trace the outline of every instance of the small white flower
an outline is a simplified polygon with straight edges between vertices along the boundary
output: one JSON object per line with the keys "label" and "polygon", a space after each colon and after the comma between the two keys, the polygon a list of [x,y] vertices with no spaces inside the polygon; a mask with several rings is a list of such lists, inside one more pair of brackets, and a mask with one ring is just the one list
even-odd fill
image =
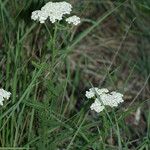
{"label": "small white flower", "polygon": [[67,21],[69,24],[73,23],[71,24],[77,25],[81,22],[79,16],[78,18],[75,14],[74,16],[72,16],[66,19],[66,23]]}
{"label": "small white flower", "polygon": [[98,95],[100,95],[106,93],[110,92],[109,91],[108,89],[104,88],[100,89],[98,89],[98,93],[97,91]]}
{"label": "small white flower", "polygon": [[109,92],[108,89],[104,88],[100,89],[96,87],[92,87],[94,88],[90,88],[89,91],[86,91],[86,94],[85,94],[87,98],[91,98],[95,96],[99,95],[99,96],[104,93],[108,93]]}
{"label": "small white flower", "polygon": [[95,96],[95,94],[91,91],[86,91],[86,92],[85,96],[89,99]]}
{"label": "small white flower", "polygon": [[37,11],[33,11],[31,17],[32,20],[38,20],[39,18],[39,14],[40,10],[35,10]]}
{"label": "small white flower", "polygon": [[[93,110],[97,111],[95,112],[100,112],[101,109],[101,112],[104,108],[104,106],[117,107],[118,105],[119,104],[123,102],[124,101],[123,99],[123,95],[120,93],[114,91],[110,93],[109,94],[109,90],[105,88],[99,89],[95,87],[94,88],[90,88],[89,91],[86,91],[86,97],[89,98],[98,97],[94,100],[96,101],[92,104],[90,108]],[[101,108],[98,108],[99,107]]]}
{"label": "small white flower", "polygon": [[45,11],[37,10],[35,11],[33,11],[31,17],[31,19],[35,20],[39,20],[40,23],[44,23],[48,17],[48,15]]}
{"label": "small white flower", "polygon": [[96,98],[94,103],[90,106],[90,109],[96,111],[98,113],[102,111],[104,110],[102,109],[106,108],[102,105],[101,104],[98,98]]}
{"label": "small white flower", "polygon": [[7,99],[7,101],[10,97],[11,93],[4,90],[5,89],[0,89],[0,104],[2,107],[4,99]]}
{"label": "small white flower", "polygon": [[88,99],[89,97],[89,99],[94,97],[98,91],[98,88],[90,88],[89,91],[86,91],[86,94],[85,94]]}
{"label": "small white flower", "polygon": [[0,96],[0,104],[2,107],[4,99],[4,98]]}

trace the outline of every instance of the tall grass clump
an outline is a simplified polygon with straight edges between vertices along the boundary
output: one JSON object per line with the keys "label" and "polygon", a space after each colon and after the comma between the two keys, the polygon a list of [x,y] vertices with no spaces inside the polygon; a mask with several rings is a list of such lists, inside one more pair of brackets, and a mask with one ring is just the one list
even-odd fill
{"label": "tall grass clump", "polygon": [[[16,0],[5,1],[0,0],[0,149],[19,149],[60,150],[64,149],[69,150],[86,150],[90,149],[95,150],[107,149],[114,150],[132,149],[149,150],[150,113],[147,92],[149,89],[148,84],[150,75],[149,68],[149,56],[147,52],[149,32],[146,26],[149,12],[149,1],[145,0],[140,2],[134,1],[131,2],[122,0],[114,2],[110,0],[106,1],[78,1],[63,2],[59,1],[55,2],[41,1],[34,0],[21,2]],[[117,23],[117,28],[112,25]],[[85,47],[87,51],[81,51]],[[91,49],[97,49],[96,53]],[[135,86],[131,84],[134,81]],[[97,46],[100,51],[98,53]],[[138,76],[139,72],[142,75]]]}

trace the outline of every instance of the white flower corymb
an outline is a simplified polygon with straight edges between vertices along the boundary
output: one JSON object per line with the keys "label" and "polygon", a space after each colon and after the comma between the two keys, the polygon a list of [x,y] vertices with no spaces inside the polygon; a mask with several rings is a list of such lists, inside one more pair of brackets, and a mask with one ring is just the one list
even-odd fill
{"label": "white flower corymb", "polygon": [[77,25],[80,23],[80,18],[75,15],[73,16],[72,16],[66,19],[66,23],[67,21],[70,25],[72,22],[72,24]]}
{"label": "white flower corymb", "polygon": [[[49,2],[45,4],[41,9],[42,10],[37,10],[32,12],[31,19],[35,21],[37,20],[38,21],[41,23],[45,23],[45,22],[48,18],[52,23],[56,23],[54,22],[62,20],[64,15],[69,15],[72,10],[72,5],[70,3],[64,2]],[[70,25],[71,23],[75,25],[76,25],[80,23],[80,18],[74,15],[75,16],[72,16],[66,19],[66,23],[67,21]]]}
{"label": "white flower corymb", "polygon": [[31,19],[40,21],[40,23],[43,23],[49,18],[52,23],[56,22],[58,19],[59,21],[62,20],[63,15],[67,14],[71,14],[70,13],[72,9],[72,8],[71,4],[70,4],[66,2],[49,2],[45,4],[41,9],[42,10],[37,10],[32,12]]}
{"label": "white flower corymb", "polygon": [[0,105],[3,106],[3,103],[4,99],[9,99],[11,94],[11,93],[4,90],[5,89],[0,89]]}
{"label": "white flower corymb", "polygon": [[105,106],[115,107],[119,106],[117,105],[121,103],[125,100],[123,100],[123,95],[121,93],[117,92],[114,91],[109,93],[109,90],[104,88],[101,89],[97,88],[90,88],[88,92],[87,90],[85,96],[88,98],[94,98],[94,97],[96,98],[94,102],[91,106],[91,108],[90,106],[91,110],[94,110],[99,113],[101,111],[105,108]]}

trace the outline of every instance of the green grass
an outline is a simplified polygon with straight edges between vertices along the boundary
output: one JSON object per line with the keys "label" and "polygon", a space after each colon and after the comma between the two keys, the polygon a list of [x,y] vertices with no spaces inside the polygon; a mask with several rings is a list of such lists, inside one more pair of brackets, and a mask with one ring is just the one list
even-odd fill
{"label": "green grass", "polygon": [[[16,0],[0,0],[0,87],[4,88],[12,93],[10,100],[6,101],[3,107],[0,106],[0,149],[9,149],[13,150],[23,149],[27,150],[31,149],[48,150],[62,149],[73,150],[99,150],[103,149],[110,150],[114,149],[123,150],[133,149],[138,150],[148,150],[150,147],[150,120],[149,97],[150,57],[149,49],[150,27],[150,4],[148,0],[143,0],[139,1],[135,0],[131,1],[117,0],[115,3],[110,0],[88,0],[78,1],[73,4],[75,13],[82,17],[82,22],[80,26],[76,28],[72,28],[63,22],[53,25],[48,22],[44,25],[35,22],[30,19],[31,12],[39,8],[48,1],[33,0],[20,2]],[[84,95],[86,90],[92,86],[107,87],[111,90],[116,90],[124,93],[125,103],[116,109],[108,109],[98,114],[91,111],[89,107],[92,102],[87,100]],[[139,125],[134,125],[134,114],[139,106],[141,107],[142,113]]]}

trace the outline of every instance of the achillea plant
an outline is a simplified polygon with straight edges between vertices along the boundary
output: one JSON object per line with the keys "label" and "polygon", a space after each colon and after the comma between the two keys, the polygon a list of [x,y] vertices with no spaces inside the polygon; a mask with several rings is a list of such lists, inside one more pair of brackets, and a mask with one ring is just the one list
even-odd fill
{"label": "achillea plant", "polygon": [[[48,67],[49,71],[49,72],[46,76],[47,80],[45,86],[48,92],[45,95],[48,97],[42,102],[44,105],[45,109],[43,110],[38,114],[39,118],[39,126],[38,131],[40,135],[42,138],[41,143],[40,141],[38,145],[39,149],[45,149],[42,147],[47,147],[48,143],[47,142],[48,137],[47,132],[50,126],[51,115],[52,111],[57,111],[54,109],[60,109],[61,114],[63,110],[64,105],[62,100],[61,103],[57,97],[58,92],[55,87],[52,91],[52,87],[58,79],[57,77],[54,78],[58,72],[57,69],[61,69],[59,65],[57,66],[58,68],[54,67],[56,63],[59,58],[63,59],[61,54],[60,54],[59,50],[63,51],[61,48],[62,43],[68,46],[69,44],[70,39],[72,38],[72,34],[69,29],[71,29],[69,24],[74,25],[78,25],[80,22],[80,18],[74,15],[73,16],[69,16],[72,10],[72,5],[66,2],[48,2],[39,10],[33,11],[31,15],[31,19],[45,25],[47,31],[48,31],[50,38],[49,44],[48,48],[50,49],[49,54],[50,52],[50,60],[49,58],[46,62],[47,65],[49,63]],[[50,29],[48,24],[51,22],[53,24],[50,24]],[[61,85],[58,81],[56,85]],[[65,40],[62,35],[62,34],[65,35]],[[64,26],[63,23],[66,24],[64,23],[68,24]],[[62,86],[58,86],[60,90],[61,87]],[[59,103],[61,108],[58,107]],[[55,101],[56,103],[57,106],[55,106]],[[64,42],[67,41],[67,43]],[[49,83],[49,85],[46,84]]]}

